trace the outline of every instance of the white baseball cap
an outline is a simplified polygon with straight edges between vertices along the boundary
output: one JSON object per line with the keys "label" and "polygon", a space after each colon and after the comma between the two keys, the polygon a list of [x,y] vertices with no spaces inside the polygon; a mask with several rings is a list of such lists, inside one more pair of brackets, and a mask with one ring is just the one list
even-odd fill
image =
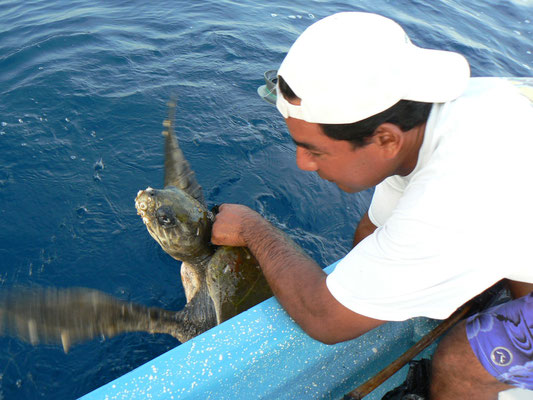
{"label": "white baseball cap", "polygon": [[460,96],[465,89],[470,76],[468,61],[460,54],[446,51],[425,49],[414,46],[401,26],[388,18],[375,14],[359,12],[344,12],[335,14],[318,21],[306,29],[293,44],[281,65],[278,72],[301,100],[300,105],[291,104],[282,96],[278,85],[277,108],[285,118],[292,117],[314,123],[341,124],[357,122],[386,110],[402,99],[423,102],[440,103],[452,100]]}

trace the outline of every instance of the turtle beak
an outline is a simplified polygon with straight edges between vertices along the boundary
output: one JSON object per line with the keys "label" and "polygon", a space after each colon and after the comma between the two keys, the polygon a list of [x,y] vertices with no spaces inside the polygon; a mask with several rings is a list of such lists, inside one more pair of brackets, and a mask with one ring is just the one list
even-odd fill
{"label": "turtle beak", "polygon": [[137,212],[137,214],[141,216],[143,220],[144,224],[148,224],[151,220],[147,217],[153,213],[155,206],[155,202],[154,198],[156,193],[156,191],[150,187],[145,190],[140,190],[137,194],[135,201],[135,205]]}

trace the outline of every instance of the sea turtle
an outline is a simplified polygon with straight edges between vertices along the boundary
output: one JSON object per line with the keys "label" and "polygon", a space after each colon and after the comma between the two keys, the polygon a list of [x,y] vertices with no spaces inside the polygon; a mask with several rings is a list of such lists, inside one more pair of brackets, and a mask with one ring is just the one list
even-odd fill
{"label": "sea turtle", "polygon": [[149,232],[167,253],[176,259],[182,261],[181,274],[187,301],[186,307],[179,311],[172,311],[126,302],[96,290],[84,288],[13,289],[0,295],[0,326],[5,333],[14,335],[33,344],[42,343],[61,343],[66,353],[72,344],[98,336],[110,337],[125,332],[140,331],[169,334],[184,342],[270,297],[272,293],[255,258],[246,248],[216,247],[210,243],[211,228],[214,218],[212,212],[208,210],[200,187],[179,146],[174,130],[175,100],[169,103],[169,117],[164,123],[165,149],[165,168],[164,189],[159,190],[148,188],[139,192],[135,200],[136,207]]}
{"label": "sea turtle", "polygon": [[191,325],[200,333],[232,317],[273,295],[257,261],[248,249],[243,247],[213,246],[210,242],[213,214],[208,209],[200,186],[195,177],[179,146],[174,130],[174,116],[176,105],[175,101],[169,101],[169,118],[164,121],[165,151],[165,168],[164,189],[158,190],[149,187],[145,190],[139,191],[135,202],[136,208],[151,235],[170,256],[182,262],[181,277],[187,300],[186,311]]}

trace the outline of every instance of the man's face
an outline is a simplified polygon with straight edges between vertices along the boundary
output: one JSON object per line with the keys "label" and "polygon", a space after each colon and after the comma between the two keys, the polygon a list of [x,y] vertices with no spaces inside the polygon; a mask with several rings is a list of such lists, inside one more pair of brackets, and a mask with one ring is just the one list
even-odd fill
{"label": "man's face", "polygon": [[380,147],[373,141],[363,147],[353,147],[351,143],[344,140],[335,140],[324,134],[320,125],[293,118],[287,118],[286,122],[292,138],[296,145],[296,161],[299,168],[306,171],[315,171],[320,177],[336,184],[341,190],[351,193],[355,193],[375,186],[388,176],[391,168],[387,159],[383,157]]}

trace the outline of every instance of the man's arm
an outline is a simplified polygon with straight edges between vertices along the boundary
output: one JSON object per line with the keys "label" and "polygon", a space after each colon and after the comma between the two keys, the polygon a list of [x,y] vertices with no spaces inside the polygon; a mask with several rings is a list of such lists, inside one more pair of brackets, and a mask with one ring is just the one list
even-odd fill
{"label": "man's arm", "polygon": [[361,219],[356,229],[354,237],[353,246],[354,247],[359,243],[365,238],[373,233],[377,228],[371,221],[369,217],[367,211]]}
{"label": "man's arm", "polygon": [[212,232],[212,242],[218,245],[247,246],[256,257],[273,292],[286,311],[302,328],[310,336],[324,343],[331,344],[355,338],[385,322],[355,313],[342,305],[332,296],[326,285],[326,275],[318,265],[298,246],[287,236],[255,212],[243,205],[225,204],[220,207]]}

